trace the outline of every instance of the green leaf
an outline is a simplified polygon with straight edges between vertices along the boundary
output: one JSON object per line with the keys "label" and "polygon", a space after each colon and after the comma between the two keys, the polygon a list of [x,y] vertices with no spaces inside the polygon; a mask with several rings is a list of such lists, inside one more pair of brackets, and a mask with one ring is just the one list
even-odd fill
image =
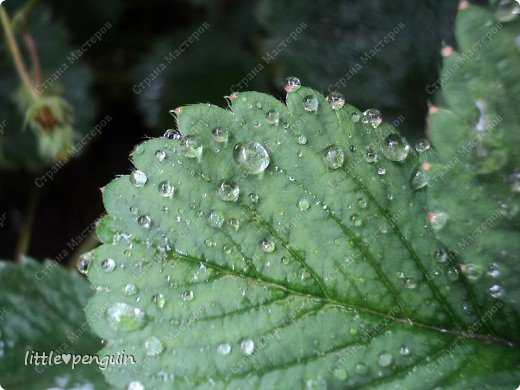
{"label": "green leaf", "polygon": [[[514,370],[520,354],[512,345],[518,341],[518,319],[488,294],[476,299],[427,222],[426,191],[413,191],[409,182],[420,160],[389,124],[382,123],[374,111],[362,116],[355,107],[336,100],[335,110],[321,94],[304,87],[287,94],[287,105],[270,96],[250,91],[233,95],[231,110],[201,104],[182,107],[176,119],[183,139],[154,138],[136,147],[131,158],[137,170],[110,183],[104,190],[104,202],[109,216],[100,227],[105,243],[91,253],[88,275],[97,292],[87,305],[87,317],[96,333],[108,341],[101,354],[110,354],[130,346],[138,364],[113,367],[104,374],[115,387],[143,385],[147,388],[231,387],[290,388],[315,387],[342,388],[346,386],[461,387],[492,385],[509,389],[520,377]],[[109,306],[101,321],[92,314],[105,305]],[[402,147],[385,147],[388,140],[400,141]],[[106,267],[106,259],[114,259],[117,267]]]}
{"label": "green leaf", "polygon": [[53,388],[77,388],[84,387],[104,389],[106,385],[98,367],[94,364],[90,365],[78,364],[73,370],[70,365],[24,365],[27,351],[81,354],[95,355],[100,345],[100,341],[88,328],[84,313],[81,309],[86,303],[90,290],[85,280],[78,275],[67,270],[55,262],[47,261],[43,264],[27,259],[21,264],[0,261],[0,385],[6,389],[19,388],[30,389]]}
{"label": "green leaf", "polygon": [[443,212],[448,219],[444,226],[438,230],[437,235],[444,244],[456,253],[462,269],[471,283],[477,300],[484,301],[486,295],[499,296],[514,316],[520,308],[520,287],[517,276],[520,269],[520,242],[518,238],[520,231],[520,155],[517,150],[520,139],[520,116],[517,108],[520,103],[520,52],[517,45],[520,32],[520,22],[519,17],[506,24],[501,8],[496,15],[490,10],[471,6],[459,12],[457,27],[460,50],[446,58],[441,78],[443,95],[442,107],[431,114],[429,134],[438,153],[431,156],[429,207],[433,213]]}
{"label": "green leaf", "polygon": [[[67,43],[67,33],[59,22],[51,18],[51,11],[44,5],[36,4],[27,15],[25,22],[27,31],[32,35],[39,59],[42,77],[41,93],[35,101],[29,98],[28,92],[22,89],[19,77],[16,72],[3,32],[0,37],[0,71],[3,77],[0,86],[0,167],[4,169],[18,169],[22,168],[37,171],[72,152],[72,144],[81,139],[90,131],[93,123],[94,105],[88,90],[91,83],[91,72],[83,63],[84,52]],[[31,63],[27,55],[24,44],[17,29],[15,32],[28,70],[32,72]],[[9,2],[1,5],[6,8],[12,20],[17,8]],[[45,119],[44,130],[40,125],[34,117]],[[65,118],[61,117],[66,110]]]}

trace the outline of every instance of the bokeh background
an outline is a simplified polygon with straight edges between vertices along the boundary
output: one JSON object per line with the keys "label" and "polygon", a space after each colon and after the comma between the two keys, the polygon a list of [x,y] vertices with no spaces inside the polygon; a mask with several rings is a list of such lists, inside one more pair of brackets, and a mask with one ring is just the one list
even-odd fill
{"label": "bokeh background", "polygon": [[[76,144],[101,123],[107,123],[70,158],[41,156],[41,134],[31,128],[20,82],[7,47],[3,30],[0,39],[0,121],[3,125],[0,134],[0,258],[13,259],[24,245],[19,238],[26,227],[31,225],[31,236],[25,252],[36,259],[51,258],[70,263],[82,245],[94,245],[93,239],[85,239],[90,230],[86,230],[103,212],[100,189],[118,174],[127,174],[131,168],[128,156],[134,146],[147,137],[161,136],[175,121],[167,111],[179,105],[202,102],[226,105],[224,97],[234,90],[259,90],[284,98],[283,81],[289,75],[299,76],[303,83],[324,93],[338,89],[349,102],[363,110],[374,107],[380,109],[386,122],[395,122],[403,133],[412,140],[425,135],[425,117],[431,96],[425,89],[438,78],[443,44],[455,47],[454,24],[458,1],[454,0],[342,0],[175,0],[112,0],[103,2],[55,0],[24,1],[7,0],[6,6],[20,50],[32,77],[39,76],[44,85],[42,96],[59,96],[68,105],[67,118]],[[57,164],[59,168],[42,186],[35,185],[35,181]]]}

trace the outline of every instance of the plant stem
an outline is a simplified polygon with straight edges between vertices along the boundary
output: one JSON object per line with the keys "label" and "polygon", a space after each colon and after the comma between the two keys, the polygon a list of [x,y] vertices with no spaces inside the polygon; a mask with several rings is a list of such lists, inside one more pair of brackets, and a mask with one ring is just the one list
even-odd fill
{"label": "plant stem", "polygon": [[22,31],[22,36],[30,58],[36,86],[41,88],[42,82],[42,78],[39,58],[35,42],[32,35],[25,27]]}
{"label": "plant stem", "polygon": [[5,32],[6,38],[7,43],[15,65],[17,71],[24,85],[34,99],[36,99],[38,96],[34,87],[31,80],[24,63],[17,43],[12,29],[10,20],[4,8],[6,7],[0,6],[0,20],[3,26]]}
{"label": "plant stem", "polygon": [[75,269],[78,261],[81,255],[97,247],[100,243],[95,232],[96,231],[92,231],[87,237],[76,249],[71,255],[67,263],[67,266]]}
{"label": "plant stem", "polygon": [[20,231],[20,234],[15,255],[15,259],[19,261],[26,255],[29,247],[32,232],[32,228],[41,190],[38,188],[31,192],[27,208]]}

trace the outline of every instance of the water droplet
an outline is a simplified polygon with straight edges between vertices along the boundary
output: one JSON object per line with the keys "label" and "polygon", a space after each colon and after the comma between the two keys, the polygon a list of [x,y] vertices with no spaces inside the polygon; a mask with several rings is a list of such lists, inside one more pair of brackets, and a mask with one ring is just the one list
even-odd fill
{"label": "water droplet", "polygon": [[273,253],[276,247],[275,242],[267,238],[265,238],[259,242],[259,245],[262,251],[266,253]]}
{"label": "water droplet", "polygon": [[371,148],[367,148],[364,155],[364,159],[367,163],[371,164],[377,162],[379,159],[377,154]]}
{"label": "water droplet", "polygon": [[166,130],[163,136],[163,137],[174,140],[179,140],[181,139],[181,135],[179,131],[175,129],[170,129]]}
{"label": "water droplet", "polygon": [[277,126],[279,122],[280,116],[280,115],[277,111],[273,110],[269,110],[265,115],[266,122],[269,124]]}
{"label": "water droplet", "polygon": [[154,155],[155,155],[156,160],[160,162],[164,161],[166,158],[166,153],[162,150],[157,150]]}
{"label": "water droplet", "polygon": [[259,198],[258,194],[254,193],[250,193],[248,196],[249,201],[253,204],[257,204],[259,202]]}
{"label": "water droplet", "polygon": [[367,203],[366,199],[362,198],[358,198],[357,200],[357,204],[359,208],[365,209],[367,207]]}
{"label": "water droplet", "polygon": [[286,92],[295,92],[299,90],[301,86],[301,84],[300,80],[296,77],[292,76],[293,77],[288,77],[285,82],[284,88]]}
{"label": "water droplet", "polygon": [[404,284],[406,288],[411,289],[415,289],[417,287],[417,283],[416,283],[415,279],[411,278],[405,278],[404,280]]}
{"label": "water droplet", "polygon": [[251,355],[254,351],[254,346],[255,348],[254,341],[251,339],[243,339],[240,341],[238,346],[240,351],[246,355]]}
{"label": "water droplet", "polygon": [[498,264],[494,263],[490,263],[488,266],[487,273],[491,278],[496,278],[500,276],[500,270]]}
{"label": "water droplet", "polygon": [[402,346],[399,350],[399,354],[403,356],[408,356],[410,353],[410,349],[406,346]]}
{"label": "water droplet", "polygon": [[194,292],[190,290],[186,291],[185,291],[181,294],[181,298],[185,301],[189,301],[188,302],[193,300],[194,296]]}
{"label": "water droplet", "polygon": [[422,164],[421,164],[413,170],[410,180],[410,187],[413,191],[417,191],[422,188],[423,188],[428,184],[429,180],[429,175],[428,170],[424,168]]}
{"label": "water droplet", "polygon": [[222,182],[217,190],[217,194],[221,200],[230,202],[234,202],[238,200],[240,191],[239,187],[234,182],[229,180],[226,180]]}
{"label": "water droplet", "polygon": [[211,227],[217,228],[221,228],[225,220],[224,216],[222,212],[218,211],[211,210],[209,213],[208,218],[208,222]]}
{"label": "water droplet", "polygon": [[147,356],[156,356],[162,353],[164,349],[164,345],[163,344],[158,338],[154,336],[151,336],[146,339],[144,343],[144,348]]}
{"label": "water droplet", "polygon": [[158,190],[160,195],[166,198],[170,198],[173,196],[174,192],[174,188],[169,181],[166,180],[161,182],[158,186]]}
{"label": "water droplet", "polygon": [[145,387],[141,382],[137,381],[132,381],[128,383],[126,387],[126,390],[145,390]]}
{"label": "water droplet", "polygon": [[298,144],[303,145],[305,145],[307,142],[307,138],[306,136],[302,134],[303,135],[299,135],[296,140]]}
{"label": "water droplet", "polygon": [[139,217],[137,221],[140,226],[146,229],[149,229],[151,225],[152,221],[150,217],[147,215],[143,215]]}
{"label": "water droplet", "polygon": [[315,96],[309,95],[303,99],[303,106],[306,111],[312,112],[317,111],[319,103],[317,98]]}
{"label": "water droplet", "polygon": [[203,146],[198,136],[194,135],[187,135],[181,138],[181,145],[182,151],[185,156],[189,158],[195,158],[199,159],[202,155],[203,150]]}
{"label": "water droplet", "polygon": [[505,292],[504,291],[504,290],[500,285],[496,284],[489,288],[489,291],[492,297],[496,299],[503,297]]}
{"label": "water droplet", "polygon": [[367,110],[363,112],[362,121],[362,123],[366,124],[370,124],[373,128],[377,128],[382,122],[382,117],[380,111],[372,108],[373,109],[367,109]]}
{"label": "water droplet", "polygon": [[125,331],[130,331],[139,329],[143,327],[145,323],[145,314],[141,309],[134,307],[122,302],[116,302],[107,309],[105,318],[109,324],[114,330]]}
{"label": "water droplet", "polygon": [[306,211],[310,206],[310,204],[309,200],[303,197],[299,199],[297,203],[297,206],[300,211]]}
{"label": "water droplet", "polygon": [[116,266],[116,262],[112,258],[108,258],[104,260],[103,260],[101,264],[102,269],[106,272],[110,272],[114,270]]}
{"label": "water droplet", "polygon": [[460,265],[460,268],[469,281],[475,281],[479,279],[483,275],[484,271],[483,267],[482,266],[476,264],[466,263]]}
{"label": "water droplet", "polygon": [[227,343],[223,344],[221,344],[217,346],[217,353],[225,356],[230,354],[231,350],[231,345]]}
{"label": "water droplet", "polygon": [[422,153],[429,150],[431,147],[430,142],[426,139],[420,139],[416,141],[415,145],[415,149],[418,153]]}
{"label": "water droplet", "polygon": [[346,370],[342,368],[336,368],[333,372],[334,376],[339,380],[343,381],[347,379],[348,376]]}
{"label": "water droplet", "polygon": [[407,141],[397,133],[392,133],[385,138],[382,145],[382,149],[383,153],[389,160],[397,162],[404,161],[402,160],[406,159],[410,151],[410,147]]}
{"label": "water droplet", "polygon": [[143,172],[139,170],[134,170],[130,176],[130,180],[132,184],[136,187],[143,187],[146,183],[148,179],[147,180],[147,175]]}
{"label": "water droplet", "polygon": [[330,105],[333,110],[338,110],[342,108],[345,104],[345,100],[344,96],[340,93],[336,92],[331,92],[326,98]]}
{"label": "water droplet", "polygon": [[352,214],[350,217],[350,222],[354,225],[352,226],[360,227],[362,224],[362,218],[357,214]]}
{"label": "water droplet", "polygon": [[446,271],[446,275],[449,280],[453,282],[458,280],[459,278],[459,269],[456,267],[449,267]]}
{"label": "water droplet", "polygon": [[439,263],[446,263],[448,259],[448,252],[442,249],[434,252],[434,256]]}
{"label": "water droplet", "polygon": [[77,265],[78,270],[81,274],[86,275],[88,274],[88,269],[92,256],[92,252],[87,252],[81,256]]}
{"label": "water droplet", "polygon": [[392,362],[392,356],[391,354],[387,352],[384,352],[380,354],[378,358],[378,364],[382,367],[388,367]]}
{"label": "water droplet", "polygon": [[233,230],[238,231],[240,224],[239,220],[235,219],[236,218],[231,218],[228,222],[228,224]]}
{"label": "water droplet", "polygon": [[449,219],[448,214],[442,211],[435,211],[433,212],[428,212],[427,216],[430,223],[432,227],[435,231],[438,231],[444,227]]}
{"label": "water droplet", "polygon": [[214,128],[212,132],[213,138],[216,142],[221,143],[227,143],[229,138],[229,130],[224,127],[218,126]]}
{"label": "water droplet", "polygon": [[356,123],[360,121],[361,117],[361,114],[360,113],[356,111],[351,114],[351,118],[352,122]]}
{"label": "water droplet", "polygon": [[333,169],[337,169],[343,166],[344,160],[344,152],[342,148],[338,146],[331,145],[322,151],[323,159],[329,168]]}
{"label": "water droplet", "polygon": [[384,176],[386,173],[386,169],[383,167],[379,167],[377,173],[379,174],[377,175]]}
{"label": "water droplet", "polygon": [[133,284],[128,283],[130,284],[126,284],[123,288],[123,293],[128,296],[132,296],[136,294],[137,294],[138,290],[137,286]]}
{"label": "water droplet", "polygon": [[165,306],[166,302],[166,300],[163,294],[159,293],[157,294],[155,294],[152,298],[152,302],[160,309],[161,309]]}
{"label": "water droplet", "polygon": [[499,22],[506,23],[512,21],[517,18],[520,14],[520,5],[518,0],[500,0],[495,14],[496,18]]}
{"label": "water droplet", "polygon": [[270,162],[270,158],[268,153],[264,146],[257,142],[249,142],[243,145],[237,144],[234,149],[234,160],[242,171],[248,174],[258,174],[264,172]]}

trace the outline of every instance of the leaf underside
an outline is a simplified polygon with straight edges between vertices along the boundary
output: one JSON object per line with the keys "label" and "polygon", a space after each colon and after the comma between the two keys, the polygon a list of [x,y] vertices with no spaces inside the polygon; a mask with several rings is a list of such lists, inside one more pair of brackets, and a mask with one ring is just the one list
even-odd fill
{"label": "leaf underside", "polygon": [[[252,91],[235,94],[229,110],[203,104],[181,107],[176,118],[183,141],[157,137],[137,146],[131,156],[137,171],[112,181],[104,190],[104,201],[108,214],[99,224],[98,233],[104,244],[89,254],[88,276],[97,288],[86,309],[91,326],[107,343],[101,353],[111,355],[123,350],[134,355],[137,363],[110,367],[104,375],[115,387],[145,388],[342,388],[349,387],[456,388],[513,388],[519,384],[518,317],[515,306],[506,297],[497,299],[471,282],[428,224],[427,187],[419,189],[410,182],[421,161],[439,161],[432,149],[418,156],[413,150],[402,162],[389,161],[384,152],[386,136],[397,131],[384,122],[376,127],[358,120],[359,111],[349,104],[336,111],[318,92],[304,87],[289,93],[285,104],[270,96]],[[259,174],[247,174],[237,160],[237,149],[255,141],[269,153],[269,166]],[[235,183],[239,190],[236,200],[223,200],[218,191],[224,181]],[[215,127],[228,129],[228,142],[217,142],[213,134]],[[330,148],[345,155],[343,163],[330,164]],[[102,318],[92,316],[97,307],[109,307]],[[306,103],[316,98],[318,109],[309,111]]]}

